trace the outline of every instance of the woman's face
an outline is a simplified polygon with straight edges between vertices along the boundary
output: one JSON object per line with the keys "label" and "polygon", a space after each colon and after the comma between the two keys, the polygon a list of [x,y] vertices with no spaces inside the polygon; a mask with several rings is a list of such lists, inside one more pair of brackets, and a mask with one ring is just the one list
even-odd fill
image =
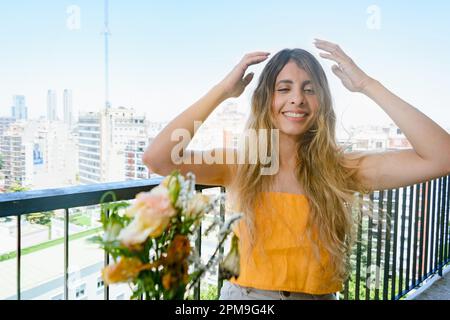
{"label": "woman's face", "polygon": [[282,133],[293,136],[299,137],[309,130],[313,123],[319,106],[318,99],[315,93],[315,89],[312,84],[308,75],[303,69],[299,68],[294,61],[289,61],[279,73],[276,80],[274,94],[272,102],[272,113],[275,127],[280,130],[280,134]]}

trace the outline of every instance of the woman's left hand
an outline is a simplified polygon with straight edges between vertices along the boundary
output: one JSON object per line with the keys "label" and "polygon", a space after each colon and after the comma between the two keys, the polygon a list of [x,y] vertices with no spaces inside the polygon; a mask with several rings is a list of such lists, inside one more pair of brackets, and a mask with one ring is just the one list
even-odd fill
{"label": "woman's left hand", "polygon": [[318,48],[327,52],[318,54],[323,58],[331,60],[337,63],[337,65],[333,65],[332,68],[333,73],[339,78],[347,89],[353,92],[363,92],[368,85],[374,80],[363,72],[345,52],[336,44],[323,40],[315,39],[314,45]]}

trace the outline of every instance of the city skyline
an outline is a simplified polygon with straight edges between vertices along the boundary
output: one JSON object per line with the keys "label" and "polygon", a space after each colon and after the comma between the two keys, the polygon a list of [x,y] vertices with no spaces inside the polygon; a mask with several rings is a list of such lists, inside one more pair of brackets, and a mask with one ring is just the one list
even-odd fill
{"label": "city skyline", "polygon": [[[444,89],[449,83],[450,66],[446,61],[445,53],[450,46],[446,36],[450,30],[449,24],[444,23],[450,4],[434,3],[421,4],[417,3],[377,1],[377,3],[349,1],[343,4],[324,1],[320,3],[287,2],[282,5],[270,1],[262,6],[252,1],[240,4],[238,13],[232,4],[213,4],[201,1],[187,4],[133,2],[125,4],[112,0],[110,4],[110,99],[113,107],[124,106],[143,112],[156,121],[169,121],[203,95],[207,90],[224,77],[247,51],[266,50],[273,53],[285,47],[302,47],[318,57],[318,52],[312,47],[312,38],[320,37],[339,43],[362,68],[389,88],[445,128],[450,128],[450,112],[442,102],[450,100],[450,93]],[[0,53],[0,60],[7,61],[0,84],[0,116],[9,116],[12,95],[25,95],[30,119],[46,115],[46,93],[50,89],[60,93],[67,88],[72,89],[74,114],[80,111],[99,111],[104,105],[104,84],[103,1],[91,2],[85,1],[61,1],[58,5],[46,0],[37,4],[27,1],[3,3],[0,17],[6,31],[0,35],[0,43],[12,49]],[[390,120],[382,110],[366,97],[346,91],[330,71],[330,63],[319,58],[328,76],[335,103],[338,125],[383,124]],[[258,79],[254,79],[241,97],[233,100],[248,112],[251,94]],[[249,68],[258,77],[264,64]],[[379,27],[371,25],[378,9]],[[62,119],[62,109],[59,104],[58,116]],[[275,23],[268,23],[269,12]]]}

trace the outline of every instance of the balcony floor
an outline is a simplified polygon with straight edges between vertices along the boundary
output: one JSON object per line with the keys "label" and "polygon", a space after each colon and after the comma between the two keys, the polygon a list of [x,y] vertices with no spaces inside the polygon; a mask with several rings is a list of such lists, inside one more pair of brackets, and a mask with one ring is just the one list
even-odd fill
{"label": "balcony floor", "polygon": [[432,286],[422,293],[415,298],[414,300],[450,300],[450,272],[446,272],[448,273],[442,277],[443,278],[437,280]]}

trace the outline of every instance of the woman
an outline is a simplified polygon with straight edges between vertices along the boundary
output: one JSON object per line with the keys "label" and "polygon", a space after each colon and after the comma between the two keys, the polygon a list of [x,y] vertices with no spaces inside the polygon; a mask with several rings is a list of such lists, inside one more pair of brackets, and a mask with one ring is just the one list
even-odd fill
{"label": "woman", "polygon": [[[299,49],[279,51],[265,66],[253,95],[251,112],[246,129],[277,129],[279,140],[270,144],[276,150],[271,160],[278,161],[277,170],[274,174],[261,174],[263,162],[237,164],[237,156],[253,146],[241,151],[220,149],[187,153],[177,149],[178,142],[170,138],[175,129],[185,129],[193,136],[195,132],[194,121],[204,121],[214,109],[227,98],[240,96],[253,77],[253,73],[245,74],[248,67],[266,60],[270,53],[256,52],[245,55],[236,67],[204,96],[168,124],[155,139],[144,154],[144,162],[154,172],[165,175],[176,169],[184,173],[193,172],[199,184],[225,186],[235,209],[245,213],[236,229],[241,256],[239,278],[224,283],[220,299],[334,299],[349,271],[346,261],[354,240],[353,233],[358,217],[354,217],[352,209],[358,198],[357,194],[409,185],[450,174],[450,135],[419,111],[392,93],[379,82],[367,75],[335,44],[316,39],[314,45],[323,51],[319,56],[337,62],[331,69],[349,91],[362,93],[374,101],[387,113],[409,140],[414,149],[374,153],[350,153],[338,147],[335,138],[335,115],[326,76],[318,61],[309,52]],[[226,161],[195,164],[193,160],[209,155],[219,159],[229,159],[226,152],[232,152],[232,163]]]}

